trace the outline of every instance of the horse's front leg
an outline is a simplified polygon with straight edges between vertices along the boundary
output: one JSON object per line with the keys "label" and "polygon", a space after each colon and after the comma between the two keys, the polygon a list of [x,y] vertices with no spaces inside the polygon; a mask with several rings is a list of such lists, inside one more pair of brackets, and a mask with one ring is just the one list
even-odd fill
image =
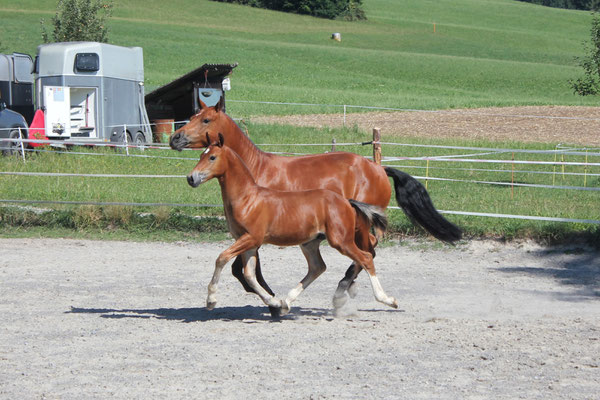
{"label": "horse's front leg", "polygon": [[299,295],[316,279],[326,270],[326,266],[319,251],[319,247],[322,239],[316,239],[300,246],[308,264],[308,273],[295,288],[290,291],[285,299],[282,303],[282,314],[287,314],[290,310],[292,302],[296,300]]}
{"label": "horse's front leg", "polygon": [[248,234],[245,234],[237,239],[235,243],[219,255],[215,263],[215,269],[211,280],[208,286],[207,309],[212,310],[216,304],[216,293],[218,284],[222,270],[227,263],[233,258],[253,248],[257,248],[258,246],[257,242],[253,237]]}

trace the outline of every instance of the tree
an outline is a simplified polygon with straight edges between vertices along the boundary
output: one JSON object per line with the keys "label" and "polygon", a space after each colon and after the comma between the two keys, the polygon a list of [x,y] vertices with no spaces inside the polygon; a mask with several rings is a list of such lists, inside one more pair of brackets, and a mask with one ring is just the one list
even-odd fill
{"label": "tree", "polygon": [[107,19],[111,16],[113,5],[111,0],[59,0],[57,6],[57,10],[55,15],[52,19],[53,27],[52,38],[50,38],[43,19],[41,20],[42,30],[42,38],[45,43],[55,42],[82,41],[108,42],[108,29],[106,26]]}
{"label": "tree", "polygon": [[591,95],[595,95],[600,93],[600,17],[595,13],[592,20],[591,35],[591,43],[585,45],[586,49],[587,55],[583,57],[577,57],[576,59],[584,71],[584,76],[575,80],[568,80],[575,93],[582,96]]}
{"label": "tree", "polygon": [[215,1],[242,4],[260,8],[264,8],[279,11],[309,15],[321,18],[351,20],[363,20],[367,19],[364,11],[362,8],[362,0],[212,0]]}

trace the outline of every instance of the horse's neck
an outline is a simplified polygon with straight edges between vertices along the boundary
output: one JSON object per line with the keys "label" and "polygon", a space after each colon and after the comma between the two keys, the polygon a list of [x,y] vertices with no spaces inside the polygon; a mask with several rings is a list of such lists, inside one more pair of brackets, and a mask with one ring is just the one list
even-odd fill
{"label": "horse's neck", "polygon": [[231,118],[227,116],[229,120],[229,134],[225,140],[225,144],[237,153],[251,172],[255,172],[264,160],[268,158],[268,154],[260,150]]}
{"label": "horse's neck", "polygon": [[256,189],[257,185],[251,173],[241,158],[235,152],[230,149],[227,153],[227,167],[225,172],[219,179],[220,184],[224,201],[232,202],[254,192]]}

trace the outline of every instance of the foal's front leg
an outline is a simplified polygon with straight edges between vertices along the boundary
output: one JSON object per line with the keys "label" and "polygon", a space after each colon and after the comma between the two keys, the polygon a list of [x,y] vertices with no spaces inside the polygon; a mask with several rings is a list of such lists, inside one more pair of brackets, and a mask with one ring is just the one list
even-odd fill
{"label": "foal's front leg", "polygon": [[216,297],[217,287],[223,267],[233,258],[253,248],[258,247],[257,242],[253,237],[248,234],[244,234],[237,239],[235,243],[219,255],[215,263],[215,268],[212,279],[208,286],[207,309],[212,310],[216,304]]}
{"label": "foal's front leg", "polygon": [[265,290],[258,282],[256,273],[257,259],[257,247],[246,252],[242,256],[242,260],[244,264],[243,272],[245,280],[249,285],[270,309],[272,316],[276,317],[280,316],[283,302]]}

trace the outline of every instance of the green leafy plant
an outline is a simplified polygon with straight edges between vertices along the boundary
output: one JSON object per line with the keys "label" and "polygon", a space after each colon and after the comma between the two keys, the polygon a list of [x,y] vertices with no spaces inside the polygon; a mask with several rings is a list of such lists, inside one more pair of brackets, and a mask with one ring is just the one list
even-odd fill
{"label": "green leafy plant", "polygon": [[111,1],[95,0],[59,0],[57,6],[57,10],[55,15],[52,19],[53,29],[51,37],[49,34],[43,19],[41,20],[42,32],[42,38],[45,43],[56,42],[83,41],[108,42],[108,29],[106,25],[107,19],[111,16],[113,5]]}
{"label": "green leafy plant", "polygon": [[586,45],[586,49],[587,55],[583,57],[577,57],[577,60],[584,71],[584,76],[575,80],[570,80],[569,82],[575,93],[582,96],[591,95],[597,95],[600,91],[600,18],[598,15],[594,15],[590,34],[591,38],[590,43]]}
{"label": "green leafy plant", "polygon": [[351,20],[367,20],[366,15],[362,7],[362,0],[287,0],[283,1],[279,0],[213,0],[216,1],[241,4],[261,8],[293,13],[309,15],[321,18]]}

